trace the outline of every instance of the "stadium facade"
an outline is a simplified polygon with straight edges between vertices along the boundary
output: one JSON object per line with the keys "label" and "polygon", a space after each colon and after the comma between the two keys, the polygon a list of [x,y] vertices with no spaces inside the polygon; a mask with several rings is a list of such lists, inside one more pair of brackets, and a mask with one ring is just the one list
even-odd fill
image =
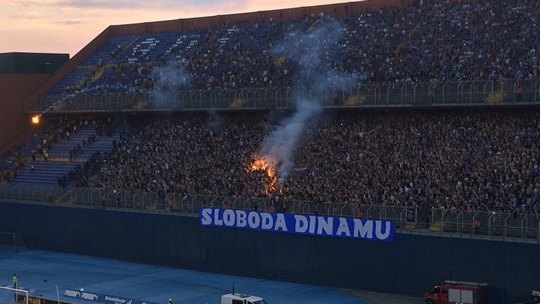
{"label": "stadium facade", "polygon": [[[193,209],[170,213],[164,207],[155,212],[148,205],[134,211],[106,205],[120,201],[117,191],[88,189],[80,191],[48,190],[31,191],[22,187],[0,190],[0,230],[20,233],[28,247],[113,258],[143,263],[157,264],[201,270],[351,288],[365,289],[393,293],[420,295],[437,283],[446,280],[485,282],[489,284],[489,303],[505,303],[526,300],[532,290],[540,287],[540,264],[535,262],[540,255],[538,220],[531,214],[518,219],[510,217],[504,218],[504,233],[492,227],[494,213],[482,212],[486,222],[490,225],[485,232],[489,239],[479,239],[471,225],[477,218],[466,218],[463,212],[453,219],[454,230],[444,233],[444,212],[438,231],[416,230],[418,215],[413,216],[412,225],[405,220],[391,242],[377,242],[352,239],[253,231],[228,228],[203,227],[194,215],[198,211]],[[187,91],[175,96],[185,101],[182,107],[164,108],[150,106],[151,95],[144,93],[88,95],[67,94],[61,90],[55,95],[50,92],[71,75],[81,75],[91,67],[95,73],[89,78],[99,78],[102,62],[94,60],[98,51],[109,44],[114,52],[116,39],[122,40],[124,48],[132,47],[139,37],[156,33],[214,28],[226,23],[241,22],[257,22],[270,19],[283,21],[294,20],[323,13],[333,16],[354,15],[368,10],[415,5],[418,1],[368,1],[322,6],[146,23],[109,26],[51,77],[24,78],[30,86],[16,90],[6,89],[18,100],[24,99],[25,109],[14,109],[18,123],[9,122],[9,134],[16,134],[19,141],[29,138],[28,127],[20,123],[22,114],[68,115],[72,117],[93,113],[120,115],[124,113],[204,110],[212,109],[238,111],[246,110],[293,109],[298,98],[312,93],[292,91],[288,89],[220,91]],[[383,108],[507,107],[526,106],[537,112],[540,88],[538,80],[501,79],[437,84],[433,83],[394,83],[366,85],[346,92],[325,91],[322,107],[334,109]],[[137,194],[144,198],[147,194],[131,193],[131,199],[121,198],[134,209]],[[397,211],[395,219],[405,219],[407,212],[405,208]],[[151,201],[165,203],[166,199],[150,193]],[[1,147],[10,147],[13,139],[6,135]],[[387,219],[384,206],[379,213],[371,216]],[[522,222],[516,226],[507,226],[507,221]],[[466,221],[470,231],[461,233]],[[215,207],[213,199],[205,207]],[[6,80],[7,89],[15,84]],[[240,209],[257,209],[243,205]],[[307,207],[309,214],[318,212]],[[43,201],[37,205],[30,201]]]}

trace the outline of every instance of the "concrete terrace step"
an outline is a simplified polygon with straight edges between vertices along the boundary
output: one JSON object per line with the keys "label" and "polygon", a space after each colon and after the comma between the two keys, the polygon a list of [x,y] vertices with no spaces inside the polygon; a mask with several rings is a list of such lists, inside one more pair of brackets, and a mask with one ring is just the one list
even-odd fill
{"label": "concrete terrace step", "polygon": [[64,170],[52,170],[42,171],[40,172],[39,170],[32,172],[24,172],[17,175],[17,179],[32,178],[30,179],[37,178],[47,178],[51,176],[57,176],[61,177],[62,175],[66,174],[72,170],[75,166],[73,168],[69,168]]}
{"label": "concrete terrace step", "polygon": [[40,181],[36,181],[18,180],[14,180],[10,183],[13,185],[48,185],[53,186],[58,184],[58,181],[54,180]]}
{"label": "concrete terrace step", "polygon": [[[96,152],[108,152],[112,150],[112,147],[103,147],[91,148],[91,150],[88,146],[87,148],[83,148],[82,152],[76,155],[73,155],[74,158],[78,156],[84,155],[88,155],[89,156],[95,153]],[[71,148],[70,150],[54,151],[49,152],[49,159],[56,157],[63,158],[68,158],[69,156],[69,152],[72,151]]]}
{"label": "concrete terrace step", "polygon": [[63,166],[68,167],[71,165],[69,162],[62,162],[44,161],[36,161],[26,164],[28,165],[24,167],[26,168],[30,168],[30,165],[34,165],[34,168],[38,168],[61,167]]}
{"label": "concrete terrace step", "polygon": [[[65,140],[58,144],[52,147],[52,148],[49,152],[49,159],[56,158],[68,161],[70,152],[80,144],[82,148],[82,152],[77,155],[73,155],[73,160],[85,160],[89,159],[91,155],[97,152],[104,153],[110,152],[112,149],[112,142],[115,140],[119,140],[119,136],[105,137],[107,136],[96,137],[96,142],[90,145],[82,146],[82,140],[78,141],[73,139],[69,141]],[[84,140],[88,139],[84,136]]]}
{"label": "concrete terrace step", "polygon": [[[35,161],[26,165],[25,167],[18,171],[18,176],[10,183],[19,185],[22,184],[37,184],[56,185],[61,177],[67,174],[81,163],[73,162],[55,162]],[[32,170],[32,166],[35,168]]]}
{"label": "concrete terrace step", "polygon": [[34,178],[44,177],[48,177],[52,175],[61,175],[67,174],[70,170],[71,172],[72,168],[67,168],[69,169],[61,170],[49,170],[43,171],[37,170],[33,172],[29,171],[23,172],[18,174],[16,178],[23,178],[27,177]]}

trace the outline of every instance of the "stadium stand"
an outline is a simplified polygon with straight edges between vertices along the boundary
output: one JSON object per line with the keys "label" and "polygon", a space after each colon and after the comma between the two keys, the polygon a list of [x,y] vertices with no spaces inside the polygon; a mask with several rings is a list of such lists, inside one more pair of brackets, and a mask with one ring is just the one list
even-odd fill
{"label": "stadium stand", "polygon": [[[539,43],[537,16],[540,12],[540,7],[536,1],[513,0],[504,2],[490,1],[453,2],[431,1],[424,5],[368,12],[358,15],[339,16],[335,18],[341,25],[341,38],[336,45],[331,39],[322,38],[319,42],[327,52],[326,60],[335,71],[358,74],[364,83],[410,83],[436,81],[460,81],[475,80],[526,79],[538,77],[538,60],[536,49]],[[307,16],[303,20],[226,23],[217,28],[143,34],[138,36],[116,36],[111,38],[80,67],[52,90],[48,95],[55,95],[68,86],[64,93],[118,92],[149,91],[154,87],[157,75],[150,73],[153,68],[165,66],[169,62],[179,60],[193,79],[190,89],[217,89],[289,87],[298,84],[298,63],[276,52],[276,47],[281,41],[294,40],[299,33],[309,33],[328,16]],[[82,69],[101,64],[101,76],[87,77],[92,70]]]}

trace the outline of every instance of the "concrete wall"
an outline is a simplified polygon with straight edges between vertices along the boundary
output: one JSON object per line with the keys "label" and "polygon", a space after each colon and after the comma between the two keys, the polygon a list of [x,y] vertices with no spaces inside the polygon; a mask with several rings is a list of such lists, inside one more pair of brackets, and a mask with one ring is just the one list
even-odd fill
{"label": "concrete wall", "polygon": [[510,303],[528,299],[531,290],[540,286],[540,245],[530,244],[397,234],[394,243],[389,243],[262,232],[221,228],[211,228],[199,226],[198,218],[163,214],[163,215],[95,209],[85,209],[24,204],[0,203],[0,231],[16,231],[21,233],[28,247],[119,259],[135,262],[157,264],[200,270],[270,278],[274,279],[405,294],[421,295],[436,283],[447,279],[485,282],[489,283],[489,303]]}
{"label": "concrete wall", "polygon": [[13,52],[11,53],[6,53],[0,54],[0,74],[52,74],[69,60],[69,54],[41,53],[29,53]]}
{"label": "concrete wall", "polygon": [[28,135],[32,133],[32,128],[29,116],[25,114],[24,100],[27,95],[46,81],[51,75],[33,75],[11,74],[0,74],[0,154],[14,145],[20,144],[27,140]]}
{"label": "concrete wall", "polygon": [[312,15],[317,15],[322,12],[326,13],[333,16],[341,16],[349,14],[357,14],[369,10],[377,10],[415,4],[417,0],[369,0],[365,1],[358,1],[334,4],[291,8],[245,13],[190,18],[151,22],[111,26],[111,31],[116,35],[122,35],[184,30],[209,28],[214,27],[221,26],[226,22],[257,22],[271,19],[284,21],[302,18]]}

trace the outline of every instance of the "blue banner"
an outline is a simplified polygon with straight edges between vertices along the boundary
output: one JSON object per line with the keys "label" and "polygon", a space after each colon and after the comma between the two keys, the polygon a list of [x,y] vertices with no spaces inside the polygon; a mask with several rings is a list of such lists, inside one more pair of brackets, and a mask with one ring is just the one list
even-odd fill
{"label": "blue banner", "polygon": [[214,208],[199,208],[199,214],[200,224],[204,226],[237,228],[261,231],[266,231],[290,233],[323,236],[340,237],[381,241],[390,242],[394,241],[395,223],[391,221],[380,220],[360,219],[345,217],[337,217],[293,214],[262,212],[238,210]]}
{"label": "blue banner", "polygon": [[110,304],[159,304],[156,303],[129,298],[109,295],[100,294],[98,293],[85,291],[84,289],[77,290],[75,289],[66,289],[63,296],[69,297],[95,302]]}

